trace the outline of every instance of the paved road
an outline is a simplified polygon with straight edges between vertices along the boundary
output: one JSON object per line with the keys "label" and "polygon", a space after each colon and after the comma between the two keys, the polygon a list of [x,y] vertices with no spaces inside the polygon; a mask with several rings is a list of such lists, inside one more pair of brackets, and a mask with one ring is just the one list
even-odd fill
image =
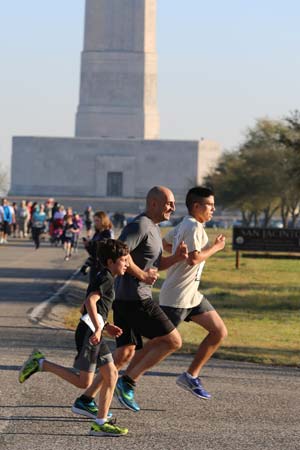
{"label": "paved road", "polygon": [[169,358],[143,377],[138,387],[137,398],[142,407],[142,412],[135,413],[122,409],[114,399],[112,411],[120,424],[129,427],[129,436],[118,438],[99,438],[87,436],[91,421],[72,414],[69,408],[79,391],[50,374],[38,373],[21,386],[17,381],[18,369],[33,347],[38,346],[51,359],[66,365],[72,365],[74,354],[73,333],[62,329],[53,329],[29,322],[28,314],[34,307],[54,293],[71,275],[80,263],[85,253],[80,253],[68,263],[63,262],[61,249],[45,247],[36,252],[30,245],[17,242],[6,247],[0,246],[0,372],[1,376],[0,391],[0,449],[11,450],[99,449],[178,450],[234,450],[255,449],[294,450],[299,448],[300,428],[300,391],[299,370],[290,368],[276,368],[244,363],[215,360],[211,360],[203,375],[204,384],[213,394],[213,400],[203,402],[175,386],[175,378],[187,365],[189,357],[179,354]]}

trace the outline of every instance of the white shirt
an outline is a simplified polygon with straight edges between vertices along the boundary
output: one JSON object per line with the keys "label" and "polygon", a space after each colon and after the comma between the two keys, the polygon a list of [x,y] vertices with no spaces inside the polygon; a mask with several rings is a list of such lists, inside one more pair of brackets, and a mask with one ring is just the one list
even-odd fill
{"label": "white shirt", "polygon": [[[191,308],[200,304],[202,300],[203,296],[198,290],[201,276],[205,261],[193,266],[189,265],[185,260],[172,265],[168,270],[166,279],[161,288],[159,300],[160,305],[182,308]],[[167,234],[164,238],[167,243],[172,244],[172,252],[174,253],[178,245],[183,241],[187,246],[189,253],[195,251],[201,252],[208,244],[208,238],[203,225],[191,216],[186,216],[178,225]]]}

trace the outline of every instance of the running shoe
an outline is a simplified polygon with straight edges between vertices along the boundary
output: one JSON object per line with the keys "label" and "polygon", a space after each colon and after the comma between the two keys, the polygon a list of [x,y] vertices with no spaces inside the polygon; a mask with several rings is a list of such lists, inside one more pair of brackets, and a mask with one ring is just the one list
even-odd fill
{"label": "running shoe", "polygon": [[[72,412],[89,418],[95,419],[97,416],[98,412],[98,408],[96,402],[93,400],[89,402],[84,402],[80,397],[75,400],[75,401],[72,407]],[[107,417],[108,419],[112,418],[113,414],[109,412]]]}
{"label": "running shoe", "polygon": [[210,399],[211,395],[203,388],[200,378],[189,378],[184,371],[177,379],[176,382],[177,385],[186,390],[190,392],[197,397],[203,399]]}
{"label": "running shoe", "polygon": [[129,432],[127,428],[122,428],[118,426],[115,425],[115,421],[108,421],[101,425],[100,425],[95,422],[92,424],[91,429],[89,433],[89,435],[96,436],[114,436],[116,437],[125,435]]}
{"label": "running shoe", "polygon": [[41,352],[37,350],[33,350],[33,351],[29,357],[24,363],[19,372],[19,381],[20,383],[24,383],[29,377],[40,370],[39,365],[39,361],[40,359],[44,359],[46,357]]}
{"label": "running shoe", "polygon": [[124,381],[122,377],[121,376],[118,380],[115,390],[115,393],[121,405],[137,413],[140,409],[139,405],[135,402],[134,397],[134,391],[133,386],[132,386],[125,381]]}

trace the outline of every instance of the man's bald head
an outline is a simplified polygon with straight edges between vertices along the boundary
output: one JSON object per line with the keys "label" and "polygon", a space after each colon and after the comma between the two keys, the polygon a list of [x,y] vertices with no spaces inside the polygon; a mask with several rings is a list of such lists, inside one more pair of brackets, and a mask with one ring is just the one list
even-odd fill
{"label": "man's bald head", "polygon": [[171,214],[175,209],[175,201],[174,196],[171,190],[166,187],[162,186],[155,186],[149,190],[146,199],[146,211],[148,216],[156,223],[158,223],[165,220],[169,220]]}
{"label": "man's bald head", "polygon": [[171,191],[167,188],[163,186],[153,186],[149,191],[146,198],[146,204],[149,205],[147,204],[153,200],[153,199],[158,200],[162,199],[163,198],[169,193],[171,193]]}

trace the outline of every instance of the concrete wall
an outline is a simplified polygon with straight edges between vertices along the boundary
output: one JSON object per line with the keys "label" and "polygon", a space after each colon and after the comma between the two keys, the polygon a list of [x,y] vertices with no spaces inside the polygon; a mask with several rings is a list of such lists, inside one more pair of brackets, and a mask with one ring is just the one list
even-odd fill
{"label": "concrete wall", "polygon": [[169,186],[179,198],[184,198],[187,189],[195,184],[198,174],[199,143],[195,141],[114,140],[74,138],[13,137],[11,195],[51,195],[95,196],[106,197],[107,173],[111,171],[123,172],[123,197],[134,197],[141,198],[145,196],[149,188],[157,184]]}

